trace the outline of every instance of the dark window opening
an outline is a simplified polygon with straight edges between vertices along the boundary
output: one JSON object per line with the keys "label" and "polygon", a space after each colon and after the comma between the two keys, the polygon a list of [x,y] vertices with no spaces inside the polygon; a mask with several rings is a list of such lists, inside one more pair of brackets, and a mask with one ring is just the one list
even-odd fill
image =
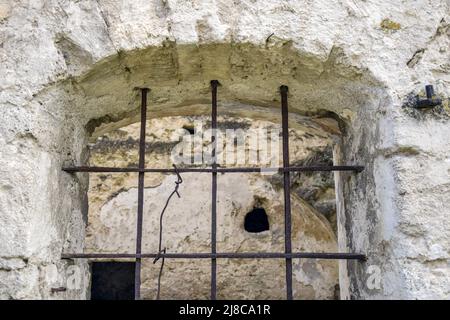
{"label": "dark window opening", "polygon": [[256,233],[262,232],[268,230],[269,230],[269,224],[268,217],[265,210],[262,208],[254,208],[252,211],[248,212],[246,216],[245,215],[244,227],[247,232]]}
{"label": "dark window opening", "polygon": [[93,262],[92,265],[91,300],[134,300],[135,262]]}

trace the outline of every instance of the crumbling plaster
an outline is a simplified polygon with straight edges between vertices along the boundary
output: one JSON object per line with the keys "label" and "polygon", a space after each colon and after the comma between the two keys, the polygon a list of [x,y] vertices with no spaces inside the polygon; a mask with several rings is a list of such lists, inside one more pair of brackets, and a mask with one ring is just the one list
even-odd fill
{"label": "crumbling plaster", "polygon": [[[279,107],[277,88],[281,83],[290,86],[290,111],[313,116],[331,112],[340,117],[344,130],[341,146],[335,152],[340,163],[363,163],[367,170],[355,177],[339,174],[339,246],[342,251],[365,252],[369,258],[365,264],[346,263],[341,274],[343,296],[349,298],[448,298],[449,230],[446,226],[449,210],[449,127],[448,123],[449,67],[449,1],[423,1],[393,3],[389,1],[340,1],[332,4],[328,1],[168,1],[88,1],[26,0],[0,3],[0,99],[2,123],[0,130],[0,298],[86,298],[87,272],[79,289],[50,295],[49,285],[44,281],[49,266],[57,266],[61,284],[65,281],[64,270],[70,262],[58,259],[62,251],[79,251],[83,245],[86,175],[69,175],[59,170],[64,163],[82,164],[86,161],[85,146],[93,128],[109,121],[131,118],[136,114],[138,100],[133,86],[151,86],[150,112],[153,116],[195,114],[200,111],[188,106],[209,101],[208,80],[215,78],[221,81],[220,100],[245,102],[261,107]],[[433,111],[417,111],[402,107],[412,94],[420,93],[425,83],[431,83],[444,100],[444,105]],[[381,271],[380,287],[368,289],[368,266],[377,266]],[[74,261],[82,268],[87,268],[84,261]]]}

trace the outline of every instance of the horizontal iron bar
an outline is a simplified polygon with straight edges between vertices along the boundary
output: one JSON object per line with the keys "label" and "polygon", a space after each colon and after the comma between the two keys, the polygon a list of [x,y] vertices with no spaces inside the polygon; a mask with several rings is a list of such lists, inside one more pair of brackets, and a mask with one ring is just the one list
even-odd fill
{"label": "horizontal iron bar", "polygon": [[271,259],[302,258],[321,259],[344,259],[348,260],[352,259],[359,260],[366,260],[366,256],[364,254],[350,253],[312,253],[308,252],[280,253],[276,252],[264,253],[250,252],[252,253],[172,253],[145,253],[139,254],[117,253],[84,253],[62,254],[62,259],[89,258],[95,259],[106,258],[154,258],[158,257],[163,258],[194,259],[209,259],[213,258],[236,259],[254,259],[256,258]]}
{"label": "horizontal iron bar", "polygon": [[[177,168],[178,172],[193,172],[206,173],[215,172],[219,173],[248,172],[255,172],[255,173],[276,171],[279,172],[297,172],[320,171],[351,171],[360,172],[364,170],[364,166],[355,166],[352,165],[348,166],[298,166],[282,168],[282,167],[269,168],[259,167],[253,167],[217,168],[218,169],[208,168]],[[140,169],[136,167],[125,168],[85,166],[76,166],[74,167],[65,167],[61,170],[71,173],[78,172],[89,172],[102,173],[100,172],[111,173],[119,172],[123,173],[126,172],[171,173],[175,173],[175,169],[169,168],[146,168]]]}

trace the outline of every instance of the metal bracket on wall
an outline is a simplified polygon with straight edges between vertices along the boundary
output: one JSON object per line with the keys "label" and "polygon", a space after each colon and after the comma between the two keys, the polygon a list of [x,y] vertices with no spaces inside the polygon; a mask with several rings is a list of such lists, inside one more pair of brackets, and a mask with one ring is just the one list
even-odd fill
{"label": "metal bracket on wall", "polygon": [[420,99],[418,96],[414,107],[418,109],[431,108],[436,106],[442,104],[442,99],[434,95],[434,89],[432,85],[427,85],[425,86],[426,94],[426,99]]}

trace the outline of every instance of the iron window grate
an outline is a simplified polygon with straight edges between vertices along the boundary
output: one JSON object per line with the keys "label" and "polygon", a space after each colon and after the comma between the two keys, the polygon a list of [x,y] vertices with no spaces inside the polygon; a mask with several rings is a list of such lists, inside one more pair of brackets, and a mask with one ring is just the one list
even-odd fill
{"label": "iron window grate", "polygon": [[[216,150],[215,129],[217,129],[217,90],[220,83],[216,80],[211,80],[212,110],[211,117],[212,141],[212,164],[210,168],[181,168],[177,169],[163,168],[145,168],[145,140],[148,88],[139,88],[141,95],[141,107],[139,153],[139,166],[134,168],[128,168],[81,166],[65,167],[61,170],[70,173],[82,172],[95,173],[105,172],[113,173],[138,172],[138,202],[136,236],[136,249],[134,254],[126,253],[66,253],[60,256],[64,259],[86,258],[97,259],[105,258],[114,259],[135,259],[135,299],[139,300],[141,296],[141,263],[144,258],[196,259],[211,259],[211,291],[210,296],[212,300],[216,300],[217,286],[217,259],[286,259],[286,295],[288,300],[293,300],[292,277],[292,259],[323,259],[366,260],[366,255],[358,253],[326,253],[304,252],[292,252],[291,235],[290,177],[290,172],[337,171],[352,171],[358,173],[362,171],[365,167],[356,165],[342,166],[290,166],[289,161],[288,103],[288,86],[280,86],[282,118],[282,144],[283,166],[275,168],[245,167],[222,168],[217,166],[215,150]],[[144,179],[145,173],[160,173],[194,172],[203,173],[207,172],[212,174],[211,195],[211,253],[169,253],[165,252],[153,253],[142,253],[143,210],[144,198]],[[284,202],[285,252],[251,252],[245,253],[217,252],[216,248],[217,242],[216,236],[217,232],[217,173],[242,173],[261,172],[261,171],[273,170],[283,174]]]}

